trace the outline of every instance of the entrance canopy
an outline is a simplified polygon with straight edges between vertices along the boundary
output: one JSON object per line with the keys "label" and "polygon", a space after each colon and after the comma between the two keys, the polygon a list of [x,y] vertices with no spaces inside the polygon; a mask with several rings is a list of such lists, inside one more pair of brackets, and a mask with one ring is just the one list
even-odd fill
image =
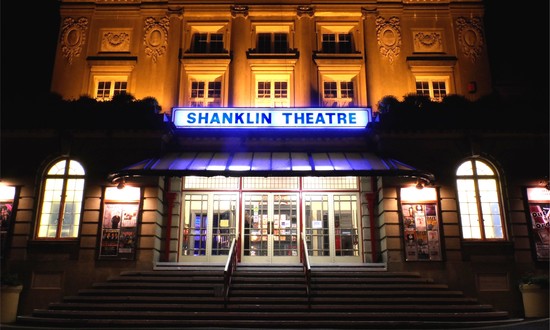
{"label": "entrance canopy", "polygon": [[415,168],[394,159],[380,157],[372,153],[350,152],[221,152],[172,152],[157,158],[146,159],[110,174],[109,177],[113,182],[125,177],[146,176],[224,176],[228,177],[247,176],[390,176],[400,176],[421,178],[429,182],[434,180],[433,174]]}

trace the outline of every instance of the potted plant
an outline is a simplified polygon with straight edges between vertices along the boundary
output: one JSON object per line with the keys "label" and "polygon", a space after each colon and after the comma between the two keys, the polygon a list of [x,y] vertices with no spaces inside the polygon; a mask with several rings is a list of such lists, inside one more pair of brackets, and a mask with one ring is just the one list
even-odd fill
{"label": "potted plant", "polygon": [[519,289],[522,294],[525,318],[543,318],[549,316],[549,299],[550,279],[548,274],[542,274],[528,273],[520,278]]}
{"label": "potted plant", "polygon": [[1,297],[1,301],[0,301],[2,308],[1,307],[0,323],[12,323],[16,321],[18,307],[20,294],[23,288],[23,283],[19,278],[17,274],[11,273],[2,273],[0,276],[0,281],[1,285],[0,289]]}

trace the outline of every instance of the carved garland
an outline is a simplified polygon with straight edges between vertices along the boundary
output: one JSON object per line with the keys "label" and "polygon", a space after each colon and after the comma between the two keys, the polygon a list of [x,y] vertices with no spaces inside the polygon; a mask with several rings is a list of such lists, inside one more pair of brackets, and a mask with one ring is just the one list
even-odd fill
{"label": "carved garland", "polygon": [[159,57],[163,55],[166,51],[168,42],[167,39],[168,38],[169,20],[167,17],[162,18],[158,21],[151,17],[150,17],[145,20],[145,33],[144,38],[145,52],[147,56],[151,57],[153,62],[156,63]]}
{"label": "carved garland", "polygon": [[62,26],[61,41],[61,50],[63,55],[67,60],[69,64],[72,64],[73,58],[79,56],[86,39],[85,31],[87,30],[88,24],[88,19],[83,17],[76,20],[70,17],[64,19]]}
{"label": "carved garland", "polygon": [[463,54],[471,59],[472,63],[475,63],[477,59],[481,54],[483,49],[484,44],[483,29],[482,31],[481,19],[477,17],[469,19],[463,17],[459,17],[456,21],[458,29],[458,39],[459,43],[462,48]]}
{"label": "carved garland", "polygon": [[400,19],[397,17],[391,17],[387,22],[383,17],[379,17],[376,19],[377,31],[377,40],[379,47],[379,51],[383,56],[387,57],[391,64],[398,55],[399,55],[400,51],[401,44]]}

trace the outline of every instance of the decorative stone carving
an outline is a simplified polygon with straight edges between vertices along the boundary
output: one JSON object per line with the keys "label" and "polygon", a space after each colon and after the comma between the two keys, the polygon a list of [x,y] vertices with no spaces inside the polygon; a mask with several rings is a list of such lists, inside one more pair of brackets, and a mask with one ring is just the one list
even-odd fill
{"label": "decorative stone carving", "polygon": [[67,58],[68,63],[71,64],[74,58],[80,55],[83,46],[85,42],[86,38],[84,31],[86,31],[88,27],[88,19],[83,17],[76,20],[70,17],[64,19],[61,30],[61,50],[64,57]]}
{"label": "decorative stone carving", "polygon": [[399,55],[402,41],[400,29],[400,19],[397,17],[391,17],[387,21],[382,17],[378,17],[376,20],[377,40],[379,47],[379,51],[385,58],[386,56],[391,64],[398,55]]}
{"label": "decorative stone carving", "polygon": [[298,18],[307,17],[309,17],[310,18],[314,16],[314,10],[312,6],[305,5],[301,5],[297,7],[297,14]]}
{"label": "decorative stone carving", "polygon": [[158,21],[152,17],[148,17],[150,18],[146,18],[144,30],[145,30],[144,40],[145,50],[146,55],[151,57],[153,62],[156,63],[159,57],[163,55],[166,51],[168,42],[167,39],[168,39],[169,19],[166,17],[162,18]]}
{"label": "decorative stone carving", "polygon": [[101,37],[101,43],[100,52],[130,52],[130,46],[131,36],[130,32],[119,31],[115,30],[103,30]]}
{"label": "decorative stone carving", "polygon": [[414,52],[419,53],[440,53],[444,52],[443,45],[443,37],[441,32],[425,31],[414,31],[413,36]]}
{"label": "decorative stone carving", "polygon": [[233,18],[240,16],[247,18],[249,13],[248,14],[249,7],[245,5],[234,5],[230,7],[231,13],[231,14]]}
{"label": "decorative stone carving", "polygon": [[475,17],[470,19],[463,17],[459,17],[456,21],[456,25],[458,29],[458,42],[462,49],[464,56],[469,57],[473,64],[481,54],[484,44],[484,40],[482,26],[482,22],[479,17]]}

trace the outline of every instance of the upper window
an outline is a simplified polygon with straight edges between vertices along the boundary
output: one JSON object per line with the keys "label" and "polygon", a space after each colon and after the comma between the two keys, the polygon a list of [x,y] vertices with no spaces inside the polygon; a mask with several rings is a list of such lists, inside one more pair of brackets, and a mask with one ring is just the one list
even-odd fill
{"label": "upper window", "polygon": [[326,33],[322,35],[322,53],[352,53],[352,33]]}
{"label": "upper window", "polygon": [[253,43],[250,54],[288,54],[296,52],[292,47],[293,42],[292,37],[293,26],[292,22],[252,22],[253,39]]}
{"label": "upper window", "polygon": [[223,34],[219,33],[194,33],[192,39],[191,49],[190,49],[192,53],[220,53],[224,52],[223,39]]}
{"label": "upper window", "polygon": [[428,96],[434,101],[441,102],[446,95],[448,95],[448,80],[443,77],[436,77],[432,78],[426,77],[417,77],[416,84],[416,94]]}
{"label": "upper window", "polygon": [[360,48],[356,45],[357,37],[355,34],[357,30],[357,23],[353,22],[354,23],[319,23],[318,28],[319,43],[318,46],[320,53],[331,54],[349,54],[357,52]]}
{"label": "upper window", "polygon": [[227,53],[226,46],[223,41],[226,39],[226,32],[227,28],[226,23],[215,23],[198,22],[188,25],[186,35],[190,36],[187,42],[186,48],[188,53],[203,54],[214,54]]}
{"label": "upper window", "polygon": [[288,33],[260,33],[256,36],[258,36],[257,45],[256,49],[258,53],[287,53],[289,48],[288,43]]}
{"label": "upper window", "polygon": [[81,164],[75,160],[67,159],[63,159],[52,165],[48,170],[44,179],[39,220],[36,238],[41,239],[69,239],[78,237],[80,222],[85,179],[85,172]]}
{"label": "upper window", "polygon": [[501,205],[502,205],[501,198],[499,191],[498,177],[495,170],[487,163],[478,159],[470,159],[459,166],[456,172],[459,208],[461,221],[462,235],[463,239],[476,240],[502,240],[506,239],[506,235]]}

